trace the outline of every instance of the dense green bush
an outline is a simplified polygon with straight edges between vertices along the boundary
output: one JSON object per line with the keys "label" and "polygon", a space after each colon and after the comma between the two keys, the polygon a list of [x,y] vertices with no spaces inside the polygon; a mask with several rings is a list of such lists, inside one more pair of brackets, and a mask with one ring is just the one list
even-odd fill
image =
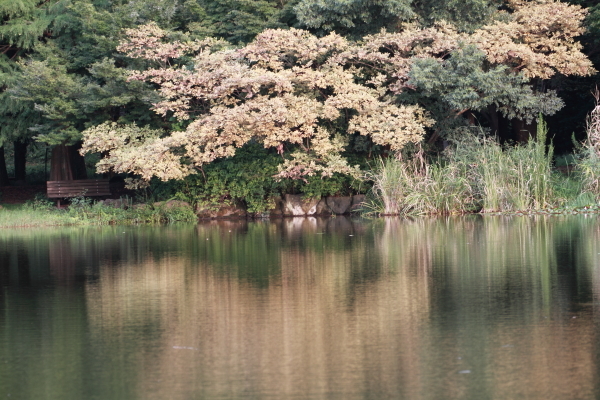
{"label": "dense green bush", "polygon": [[221,160],[205,166],[201,171],[182,180],[177,181],[161,182],[157,180],[152,181],[150,189],[155,200],[177,199],[188,202],[194,206],[200,205],[206,208],[216,208],[238,201],[244,201],[250,212],[261,212],[272,207],[271,203],[272,197],[279,194],[288,184],[284,182],[276,182],[273,177],[277,172],[277,165],[281,162],[281,158],[268,152],[258,144],[252,144],[239,150],[235,157]]}
{"label": "dense green bush", "polygon": [[221,206],[241,202],[246,206],[249,213],[259,213],[272,209],[275,205],[273,198],[287,193],[302,194],[308,197],[319,197],[331,195],[347,195],[359,192],[361,188],[359,181],[341,174],[335,174],[331,177],[311,176],[306,181],[286,179],[277,180],[275,176],[282,161],[282,157],[256,143],[252,143],[238,150],[235,156],[230,158],[219,160],[204,166],[201,171],[180,181],[172,181],[166,182],[152,181],[151,190],[154,200],[178,199],[196,206],[200,205],[205,208],[217,208]]}

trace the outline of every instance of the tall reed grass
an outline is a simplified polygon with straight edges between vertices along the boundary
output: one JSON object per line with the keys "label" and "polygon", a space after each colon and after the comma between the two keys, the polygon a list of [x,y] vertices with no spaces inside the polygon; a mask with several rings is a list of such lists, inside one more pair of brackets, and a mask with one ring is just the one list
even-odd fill
{"label": "tall reed grass", "polygon": [[583,181],[584,191],[590,193],[596,200],[600,200],[600,91],[596,88],[593,94],[596,102],[596,106],[589,115],[586,122],[587,139],[581,148],[579,153],[579,157],[577,165]]}
{"label": "tall reed grass", "polygon": [[449,214],[473,211],[473,191],[462,165],[454,164],[447,165],[420,163],[413,160],[407,161],[396,158],[378,159],[374,171],[367,177],[374,182],[372,193],[373,197],[369,208],[374,212],[381,215],[436,214]]}
{"label": "tall reed grass", "polygon": [[540,117],[536,138],[523,145],[502,147],[495,139],[488,136],[481,130],[465,129],[449,140],[453,143],[445,152],[442,158],[428,162],[418,162],[397,157],[379,161],[368,177],[373,182],[371,210],[382,215],[437,214],[463,213],[475,211],[486,212],[499,212],[525,210],[537,210],[554,205],[552,161],[554,147],[546,145],[547,127]]}
{"label": "tall reed grass", "polygon": [[529,210],[538,210],[552,205],[552,168],[553,146],[546,146],[547,130],[545,122],[540,118],[537,129],[536,136],[525,144],[502,147],[495,139],[483,136],[465,135],[455,142],[455,149],[454,154],[450,155],[450,163],[468,163],[471,167],[471,179],[475,187],[475,192],[481,207],[481,212],[491,212]]}

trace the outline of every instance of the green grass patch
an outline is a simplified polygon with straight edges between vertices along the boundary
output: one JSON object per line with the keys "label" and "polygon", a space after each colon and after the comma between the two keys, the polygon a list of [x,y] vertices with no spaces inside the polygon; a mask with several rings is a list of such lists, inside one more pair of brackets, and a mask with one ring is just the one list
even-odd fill
{"label": "green grass patch", "polygon": [[49,226],[72,225],[77,224],[77,221],[67,215],[67,213],[59,210],[49,211],[51,210],[33,210],[21,205],[3,205],[0,211],[0,228],[22,227],[45,226]]}
{"label": "green grass patch", "polygon": [[65,209],[59,209],[45,199],[39,199],[20,205],[3,205],[0,211],[0,228],[60,226],[79,225],[116,225],[149,224],[183,222],[197,222],[198,218],[190,206],[171,206],[167,203],[157,206],[147,204],[129,205],[125,208],[115,207],[93,202],[89,199],[83,198],[72,199],[71,205]]}

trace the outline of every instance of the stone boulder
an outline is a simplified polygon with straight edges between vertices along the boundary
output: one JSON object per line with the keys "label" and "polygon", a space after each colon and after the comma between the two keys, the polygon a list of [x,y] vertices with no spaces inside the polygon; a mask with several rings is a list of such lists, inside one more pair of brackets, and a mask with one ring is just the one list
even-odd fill
{"label": "stone boulder", "polygon": [[230,218],[232,219],[243,218],[247,218],[247,213],[246,209],[243,204],[239,203],[236,203],[228,205],[223,205],[217,208],[211,207],[204,207],[200,206],[196,209],[196,213],[200,219],[205,219]]}
{"label": "stone boulder", "polygon": [[295,216],[315,215],[318,203],[322,199],[318,198],[305,198],[301,195],[296,195],[286,194],[283,199],[284,203],[284,215]]}
{"label": "stone boulder", "polygon": [[322,198],[317,205],[315,215],[330,215],[333,213],[327,202],[326,198]]}
{"label": "stone boulder", "polygon": [[366,195],[362,194],[359,194],[352,196],[352,203],[348,211],[351,212],[357,212],[363,205],[366,201]]}
{"label": "stone boulder", "polygon": [[338,215],[345,214],[350,208],[352,204],[352,197],[350,196],[339,197],[335,196],[331,196],[326,198],[327,204],[333,213]]}

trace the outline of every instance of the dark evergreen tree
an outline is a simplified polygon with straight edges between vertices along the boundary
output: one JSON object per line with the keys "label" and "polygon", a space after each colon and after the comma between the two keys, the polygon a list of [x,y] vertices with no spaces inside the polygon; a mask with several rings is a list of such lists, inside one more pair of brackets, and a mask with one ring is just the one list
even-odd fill
{"label": "dark evergreen tree", "polygon": [[40,122],[40,114],[35,108],[34,103],[24,100],[16,100],[5,89],[18,81],[20,74],[19,60],[32,53],[33,49],[42,42],[50,35],[50,27],[58,11],[57,0],[0,0],[0,75],[0,178],[0,186],[8,184],[8,177],[4,155],[4,147],[14,141],[17,150],[15,154],[15,172],[17,180],[25,181],[25,171],[23,167],[25,163],[26,147],[31,139],[33,132],[28,129]]}
{"label": "dark evergreen tree", "polygon": [[258,34],[266,29],[273,28],[285,28],[297,25],[294,7],[299,0],[256,0],[252,1],[240,0],[198,0],[197,3],[190,0],[187,4],[196,4],[195,21],[188,17],[187,26],[191,31],[202,35],[222,38],[234,44],[248,43]]}
{"label": "dark evergreen tree", "polygon": [[52,21],[51,30],[46,36],[43,44],[39,44],[22,64],[19,72],[7,91],[8,97],[22,104],[35,104],[41,120],[29,126],[37,141],[53,146],[50,176],[55,180],[85,178],[85,168],[75,168],[72,161],[80,164],[75,151],[81,138],[80,132],[86,128],[108,120],[117,121],[135,121],[139,123],[159,125],[164,122],[148,109],[157,98],[150,86],[127,80],[127,59],[117,56],[115,49],[126,28],[156,20],[166,25],[177,25],[175,17],[188,9],[179,1],[162,0],[143,2],[114,2],[83,0],[73,0],[62,4],[60,14]]}
{"label": "dark evergreen tree", "polygon": [[383,28],[393,31],[398,29],[403,22],[416,22],[423,26],[432,26],[435,22],[443,20],[455,26],[461,31],[470,32],[497,17],[497,11],[502,4],[502,0],[300,0],[294,8],[300,24],[318,32],[324,32],[335,31],[341,34],[358,39],[366,34],[379,32]]}

